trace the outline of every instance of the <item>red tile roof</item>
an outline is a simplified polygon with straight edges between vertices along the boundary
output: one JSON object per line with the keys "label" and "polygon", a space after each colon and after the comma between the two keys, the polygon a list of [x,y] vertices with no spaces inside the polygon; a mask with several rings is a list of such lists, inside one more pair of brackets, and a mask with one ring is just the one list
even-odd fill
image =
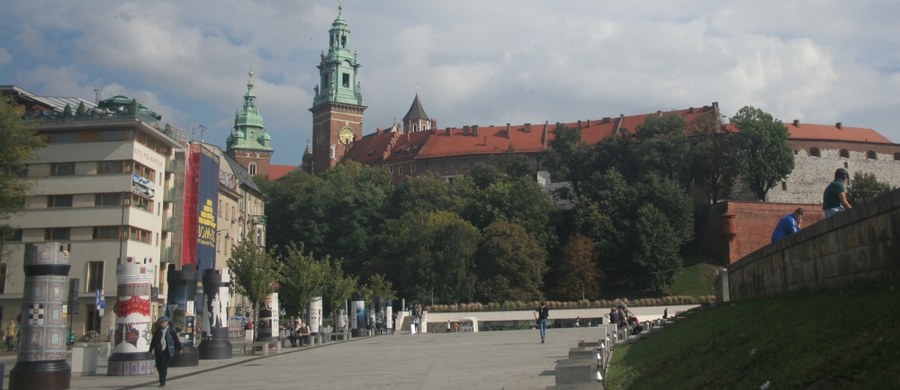
{"label": "red tile roof", "polygon": [[285,176],[294,170],[299,168],[298,166],[286,165],[275,165],[273,164],[269,166],[269,171],[268,180],[278,180]]}
{"label": "red tile roof", "polygon": [[784,123],[790,134],[791,140],[797,140],[801,139],[806,140],[841,141],[879,143],[883,143],[892,144],[890,140],[877,132],[873,129],[868,128],[850,127],[844,126],[839,123],[833,125],[829,125],[802,123],[796,121],[792,123]]}

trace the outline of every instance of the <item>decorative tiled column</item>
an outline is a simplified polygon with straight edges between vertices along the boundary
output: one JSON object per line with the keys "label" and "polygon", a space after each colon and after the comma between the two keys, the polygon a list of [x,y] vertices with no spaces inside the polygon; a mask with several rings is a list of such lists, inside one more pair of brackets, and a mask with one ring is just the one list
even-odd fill
{"label": "decorative tiled column", "polygon": [[117,301],[114,308],[116,319],[113,354],[108,359],[107,376],[123,376],[146,375],[155,373],[155,362],[153,357],[149,352],[149,344],[152,336],[151,321],[151,291],[154,272],[154,266],[151,259],[137,260],[129,256],[125,263],[117,265]]}
{"label": "decorative tiled column", "polygon": [[175,327],[182,341],[182,353],[176,355],[170,361],[170,367],[199,366],[199,353],[194,343],[195,333],[195,311],[194,306],[197,293],[197,270],[190,268],[176,270],[174,264],[170,264],[167,276],[168,290],[166,311],[171,320],[170,325]]}
{"label": "decorative tiled column", "polygon": [[203,287],[206,297],[207,308],[205,317],[208,321],[205,325],[210,331],[211,336],[202,340],[199,349],[199,359],[230,359],[232,355],[232,346],[228,339],[227,310],[229,296],[230,274],[227,269],[222,271],[207,268],[203,276]]}
{"label": "decorative tiled column", "polygon": [[71,369],[66,360],[66,349],[65,340],[66,328],[63,313],[63,303],[68,291],[68,274],[70,267],[68,245],[55,242],[26,245],[24,262],[25,280],[17,362],[10,374],[9,389],[45,389],[49,390],[70,389]]}

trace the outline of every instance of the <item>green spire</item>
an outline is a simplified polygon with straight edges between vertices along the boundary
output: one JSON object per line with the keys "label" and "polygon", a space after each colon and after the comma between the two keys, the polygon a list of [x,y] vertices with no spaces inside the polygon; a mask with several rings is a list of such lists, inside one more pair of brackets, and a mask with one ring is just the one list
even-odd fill
{"label": "green spire", "polygon": [[313,102],[313,107],[326,103],[341,103],[357,105],[363,105],[363,100],[361,87],[358,81],[358,70],[360,66],[357,59],[357,54],[350,51],[350,31],[346,22],[342,17],[342,5],[339,5],[339,14],[332,24],[329,34],[330,39],[328,53],[322,53],[319,67],[320,75],[320,84],[315,87],[315,94]]}
{"label": "green spire", "polygon": [[271,139],[264,129],[264,120],[255,104],[255,95],[253,92],[253,74],[252,69],[248,72],[248,78],[247,91],[244,95],[244,103],[242,108],[236,112],[233,133],[227,138],[227,150],[235,149],[269,151],[273,150],[270,143]]}

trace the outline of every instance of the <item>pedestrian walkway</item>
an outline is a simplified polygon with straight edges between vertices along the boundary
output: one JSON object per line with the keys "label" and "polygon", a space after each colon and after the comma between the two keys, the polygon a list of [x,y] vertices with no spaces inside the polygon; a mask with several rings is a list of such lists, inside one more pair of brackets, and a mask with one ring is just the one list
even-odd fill
{"label": "pedestrian walkway", "polygon": [[[265,357],[241,356],[223,360],[201,360],[199,366],[170,368],[167,388],[200,390],[243,389],[254,388],[273,389],[542,389],[555,384],[554,372],[556,360],[568,358],[568,350],[582,340],[599,340],[602,328],[582,328],[548,329],[546,344],[541,344],[537,330],[525,330],[467,333],[397,334],[353,339],[346,342],[329,343],[315,347],[282,349],[282,353]],[[157,387],[156,376],[116,377],[98,375],[82,377],[72,376],[72,389],[131,389]],[[106,373],[106,359],[101,359],[97,373]],[[6,385],[10,366],[8,362]]]}

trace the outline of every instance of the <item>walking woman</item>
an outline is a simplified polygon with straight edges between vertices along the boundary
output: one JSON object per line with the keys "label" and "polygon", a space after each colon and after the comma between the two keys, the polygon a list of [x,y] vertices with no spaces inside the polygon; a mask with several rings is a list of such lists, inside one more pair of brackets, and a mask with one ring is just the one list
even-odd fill
{"label": "walking woman", "polygon": [[157,330],[153,334],[150,345],[150,353],[155,356],[156,367],[159,377],[159,387],[164,387],[166,382],[167,372],[169,360],[175,356],[177,350],[179,354],[182,350],[182,345],[176,333],[173,328],[169,326],[169,317],[163,316],[157,320]]}
{"label": "walking woman", "polygon": [[535,314],[536,320],[539,326],[540,331],[541,343],[544,343],[546,331],[547,321],[549,317],[549,308],[547,308],[545,301],[541,301],[539,308],[535,310]]}

